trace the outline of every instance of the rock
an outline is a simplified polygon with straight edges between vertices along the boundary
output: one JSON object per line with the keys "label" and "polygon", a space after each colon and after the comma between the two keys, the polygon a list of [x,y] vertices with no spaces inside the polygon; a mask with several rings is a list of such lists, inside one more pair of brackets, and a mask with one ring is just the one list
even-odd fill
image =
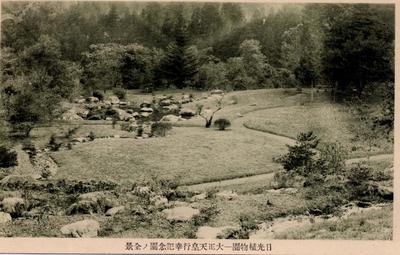
{"label": "rock", "polygon": [[90,120],[102,120],[102,116],[100,115],[92,115],[87,119]]}
{"label": "rock", "polygon": [[91,96],[93,97],[88,97],[87,100],[88,102],[93,103],[98,103],[99,101],[100,100],[96,97],[95,97]]}
{"label": "rock", "polygon": [[172,104],[172,100],[168,99],[164,99],[166,100],[160,101],[160,105],[163,106],[168,106]]}
{"label": "rock", "polygon": [[207,226],[203,226],[199,228],[196,234],[196,237],[199,239],[215,239],[225,231],[229,229],[234,229],[238,227],[232,226],[213,227]]}
{"label": "rock", "polygon": [[85,137],[76,137],[78,138],[74,138],[70,141],[72,142],[79,143],[83,143],[88,141],[89,140]]}
{"label": "rock", "polygon": [[1,184],[6,184],[4,185],[11,184],[22,183],[26,182],[29,183],[33,183],[37,180],[31,175],[9,175],[5,177],[0,181]]}
{"label": "rock", "polygon": [[192,201],[196,201],[203,200],[207,198],[207,193],[204,192],[204,193],[199,194],[192,197],[191,200]]}
{"label": "rock", "polygon": [[4,224],[12,221],[11,215],[9,213],[1,212],[0,213],[0,224]]}
{"label": "rock", "polygon": [[166,115],[162,117],[160,121],[169,122],[177,122],[182,120],[179,116],[173,115]]}
{"label": "rock", "polygon": [[238,197],[238,194],[232,191],[228,190],[223,190],[225,191],[221,191],[217,193],[216,192],[216,197],[222,198],[225,199],[232,200],[234,198]]}
{"label": "rock", "polygon": [[138,196],[149,196],[147,195],[151,194],[151,188],[148,186],[138,186],[134,188],[133,193]]}
{"label": "rock", "polygon": [[104,120],[108,121],[112,121],[114,119],[111,117],[106,117],[106,119]]}
{"label": "rock", "polygon": [[195,115],[195,111],[191,109],[185,108],[183,109],[181,109],[179,113],[183,118],[189,118],[194,116]]}
{"label": "rock", "polygon": [[85,103],[86,102],[85,98],[81,97],[74,99],[74,103],[81,104]]}
{"label": "rock", "polygon": [[60,231],[63,235],[67,237],[82,238],[86,238],[97,237],[98,233],[100,229],[100,225],[97,221],[93,220],[86,220],[88,219],[69,224],[62,227]]}
{"label": "rock", "polygon": [[114,107],[113,108],[118,114],[120,120],[126,121],[132,118],[133,118],[133,116],[127,112],[121,109]]}
{"label": "rock", "polygon": [[144,138],[145,139],[151,137],[147,134],[142,134],[142,138]]}
{"label": "rock", "polygon": [[179,110],[179,106],[175,104],[172,104],[168,106],[164,106],[163,109],[169,112],[178,112]]}
{"label": "rock", "polygon": [[71,121],[79,121],[84,119],[78,115],[71,109],[66,112],[62,114],[61,118],[62,120]]}
{"label": "rock", "polygon": [[102,102],[105,104],[103,105],[108,106],[112,106],[112,102],[110,100],[106,100]]}
{"label": "rock", "polygon": [[237,113],[237,116],[239,117],[243,117],[245,116],[240,113]]}
{"label": "rock", "polygon": [[156,101],[160,102],[168,99],[168,97],[164,95],[160,96],[157,96],[156,99],[155,97]]}
{"label": "rock", "polygon": [[142,108],[146,108],[151,107],[152,104],[150,102],[146,101],[142,102],[144,103],[141,103],[139,107]]}
{"label": "rock", "polygon": [[140,114],[137,112],[133,112],[132,115],[135,119],[140,117]]}
{"label": "rock", "polygon": [[181,99],[183,100],[179,100],[178,103],[182,104],[186,104],[191,102],[191,100],[189,99]]}
{"label": "rock", "polygon": [[7,197],[2,200],[2,205],[3,211],[12,215],[17,215],[22,213],[22,212],[25,208],[25,200],[19,197]]}
{"label": "rock", "polygon": [[142,126],[142,134],[145,134],[151,136],[152,134],[152,122],[147,122],[149,123],[144,123]]}
{"label": "rock", "polygon": [[126,109],[126,112],[130,114],[133,114],[135,112],[131,109]]}
{"label": "rock", "polygon": [[257,106],[257,103],[251,103],[250,106]]}
{"label": "rock", "polygon": [[130,105],[127,103],[129,102],[121,101],[119,103],[120,108],[122,105],[122,107]]}
{"label": "rock", "polygon": [[148,107],[144,107],[139,110],[142,112],[153,112],[154,110],[152,108]]}
{"label": "rock", "polygon": [[393,200],[393,187],[379,186],[378,188],[378,192],[379,196],[386,200],[394,201]]}
{"label": "rock", "polygon": [[181,99],[183,99],[180,101],[187,103],[192,102],[192,97],[190,95],[186,94],[183,94]]}
{"label": "rock", "polygon": [[114,201],[115,197],[109,193],[103,192],[97,191],[99,192],[93,192],[82,194],[78,197],[78,201],[70,206],[67,210],[68,215],[81,213],[86,214],[99,213],[103,213],[116,205]]}
{"label": "rock", "polygon": [[141,111],[140,116],[144,117],[148,117],[153,113],[149,112],[142,112]]}
{"label": "rock", "polygon": [[170,209],[165,209],[161,212],[165,213],[168,220],[181,221],[187,221],[191,220],[193,216],[198,214],[201,212],[197,209],[193,209],[192,207],[175,207]]}
{"label": "rock", "polygon": [[113,105],[118,105],[120,102],[119,98],[116,96],[110,96],[108,99],[109,102]]}
{"label": "rock", "polygon": [[125,206],[120,206],[111,208],[109,210],[108,209],[105,215],[108,216],[112,216],[118,213],[120,213],[125,210]]}
{"label": "rock", "polygon": [[221,95],[225,93],[221,90],[217,89],[216,89],[211,91],[211,95]]}
{"label": "rock", "polygon": [[154,204],[154,205],[158,207],[162,207],[168,205],[168,199],[165,197],[161,196],[157,196],[151,199],[151,200]]}

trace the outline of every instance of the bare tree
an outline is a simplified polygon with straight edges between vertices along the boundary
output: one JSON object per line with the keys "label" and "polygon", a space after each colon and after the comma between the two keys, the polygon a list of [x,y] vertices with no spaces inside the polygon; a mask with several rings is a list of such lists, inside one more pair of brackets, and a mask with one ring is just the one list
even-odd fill
{"label": "bare tree", "polygon": [[218,107],[213,111],[211,111],[211,114],[206,114],[206,111],[208,110],[204,110],[204,105],[200,104],[198,104],[196,105],[197,109],[197,114],[203,118],[206,121],[205,128],[209,128],[211,126],[213,118],[216,112],[220,111],[223,107],[222,104],[223,96],[221,96],[221,97],[217,99],[216,107]]}

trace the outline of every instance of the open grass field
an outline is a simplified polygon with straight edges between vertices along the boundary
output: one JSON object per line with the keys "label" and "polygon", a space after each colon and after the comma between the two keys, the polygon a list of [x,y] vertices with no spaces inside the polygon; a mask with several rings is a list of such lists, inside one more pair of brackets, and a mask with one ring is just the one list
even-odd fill
{"label": "open grass field", "polygon": [[128,180],[135,180],[143,178],[149,178],[153,175],[166,178],[178,178],[182,184],[195,183],[250,175],[275,171],[280,166],[272,162],[272,157],[284,153],[286,147],[278,140],[273,139],[265,140],[262,133],[255,135],[244,132],[237,132],[233,129],[223,132],[214,129],[194,128],[174,128],[168,137],[142,140],[136,139],[98,139],[92,142],[77,145],[70,151],[59,151],[52,154],[60,167],[56,178],[77,179],[103,179],[119,181]]}
{"label": "open grass field", "polygon": [[393,145],[385,141],[381,141],[369,151],[369,147],[362,141],[354,141],[355,134],[350,126],[357,124],[356,120],[346,111],[346,107],[341,105],[326,102],[305,106],[299,106],[283,107],[263,110],[252,113],[250,118],[244,123],[247,128],[268,132],[293,138],[300,132],[313,131],[321,140],[321,142],[340,142],[347,150],[350,154],[350,157],[360,157],[369,154],[390,153],[393,149]]}

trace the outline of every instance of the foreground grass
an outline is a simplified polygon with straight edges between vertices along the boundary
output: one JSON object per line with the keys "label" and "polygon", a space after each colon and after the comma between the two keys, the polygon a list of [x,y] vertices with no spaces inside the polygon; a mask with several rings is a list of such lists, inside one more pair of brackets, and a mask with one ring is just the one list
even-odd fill
{"label": "foreground grass", "polygon": [[143,139],[99,139],[92,142],[76,145],[72,150],[55,152],[52,155],[60,166],[56,178],[77,179],[99,179],[114,180],[118,182],[126,180],[148,179],[154,176],[161,178],[179,178],[181,184],[199,183],[203,182],[270,172],[274,171],[280,166],[272,162],[272,158],[285,152],[286,148],[279,140],[265,139],[263,133],[256,134],[232,130],[224,131],[218,131],[213,129],[195,128],[174,128],[168,136],[163,138]]}
{"label": "foreground grass", "polygon": [[369,146],[362,141],[353,141],[355,135],[351,129],[351,124],[356,124],[356,122],[346,110],[344,106],[328,103],[319,103],[313,105],[301,106],[284,107],[259,111],[252,113],[248,120],[244,123],[246,127],[257,130],[282,135],[288,137],[295,138],[298,133],[312,130],[323,142],[334,142],[339,141],[350,153],[351,157],[365,156],[369,153],[374,154],[389,152],[393,151],[393,145],[385,141],[381,141],[369,152]]}
{"label": "foreground grass", "polygon": [[280,239],[351,239],[376,240],[388,240],[392,239],[393,213],[393,206],[390,204],[382,208],[352,215],[347,218],[321,222],[306,225],[302,227],[292,228],[285,232],[280,233],[276,233],[275,238]]}

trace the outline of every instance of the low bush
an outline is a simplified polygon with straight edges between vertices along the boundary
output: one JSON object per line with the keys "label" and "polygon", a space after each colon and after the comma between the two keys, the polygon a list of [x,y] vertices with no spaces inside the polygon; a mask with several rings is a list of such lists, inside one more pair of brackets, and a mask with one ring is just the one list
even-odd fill
{"label": "low bush", "polygon": [[172,129],[172,127],[171,123],[161,122],[156,122],[151,125],[152,135],[157,136],[164,137],[168,131]]}
{"label": "low bush", "polygon": [[374,176],[373,173],[373,169],[365,164],[360,163],[355,166],[351,167],[347,173],[347,188],[349,193],[350,199],[359,201],[370,202],[378,199],[378,187],[373,180]]}
{"label": "low bush", "polygon": [[54,134],[53,133],[50,137],[48,145],[50,149],[50,150],[54,151],[58,151],[62,144],[61,142],[57,141],[57,140]]}
{"label": "low bush", "polygon": [[88,136],[88,137],[90,141],[94,141],[96,137],[95,133],[92,131],[91,130]]}
{"label": "low bush", "polygon": [[98,91],[94,91],[93,94],[93,96],[97,98],[101,101],[104,100],[104,94],[102,92]]}
{"label": "low bush", "polygon": [[11,167],[18,165],[17,158],[17,153],[4,146],[0,146],[0,167],[6,168]]}
{"label": "low bush", "polygon": [[113,91],[114,95],[116,95],[120,100],[124,100],[126,97],[126,93],[125,89],[121,88],[114,88]]}
{"label": "low bush", "polygon": [[252,231],[255,231],[259,229],[259,227],[255,219],[246,215],[241,215],[239,219],[240,223],[240,228],[236,229],[233,228],[225,230],[223,233],[218,235],[217,238],[220,239],[249,239],[249,236]]}
{"label": "low bush", "polygon": [[200,214],[195,215],[192,220],[193,225],[196,226],[202,226],[213,220],[218,214],[220,212],[218,208],[217,204],[213,203],[212,204],[204,208],[200,209]]}
{"label": "low bush", "polygon": [[229,127],[231,126],[231,124],[229,120],[224,118],[220,118],[220,119],[215,120],[214,125],[218,127],[219,130],[224,130]]}
{"label": "low bush", "polygon": [[72,138],[77,132],[80,127],[81,126],[76,126],[72,128],[68,128],[67,132],[65,134],[65,138],[69,140],[72,139]]}

